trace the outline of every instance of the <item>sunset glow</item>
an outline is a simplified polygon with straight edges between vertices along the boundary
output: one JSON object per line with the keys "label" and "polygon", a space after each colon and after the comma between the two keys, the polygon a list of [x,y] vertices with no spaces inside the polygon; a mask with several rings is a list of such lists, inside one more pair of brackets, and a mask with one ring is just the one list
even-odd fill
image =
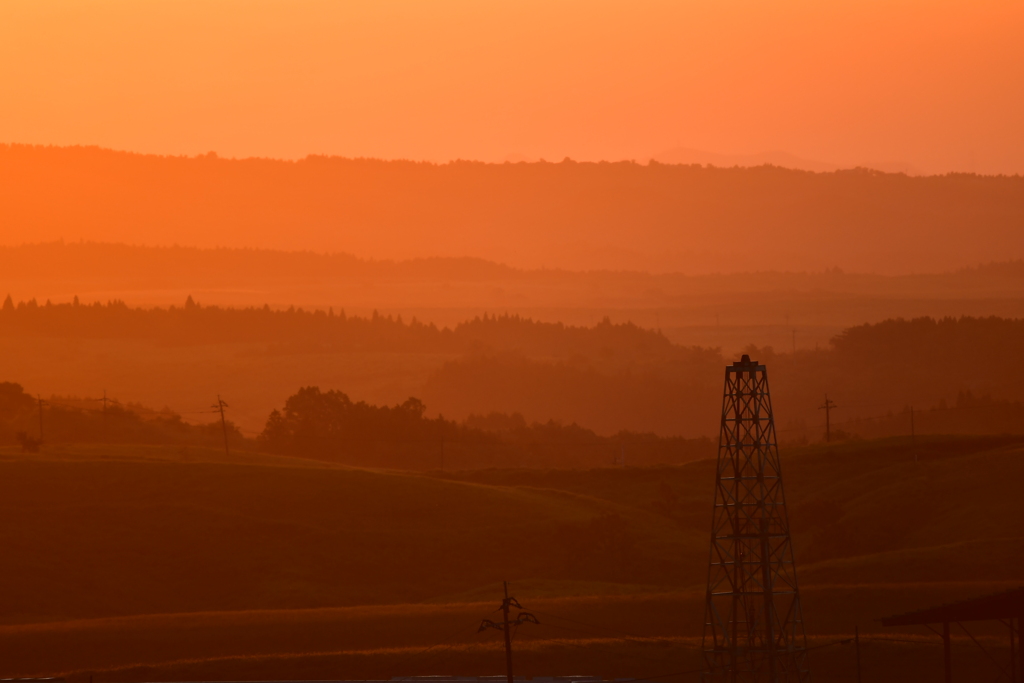
{"label": "sunset glow", "polygon": [[20,683],[807,683],[969,681],[1022,680],[1024,629],[1024,148],[1024,0],[0,0],[0,683]]}
{"label": "sunset glow", "polygon": [[315,1],[63,1],[11,0],[0,7],[0,141],[38,144],[91,144],[128,151],[192,155],[214,150],[222,156],[300,158],[310,153],[442,161],[453,159],[645,160],[675,147],[727,154],[754,154],[778,149],[805,159],[847,166],[900,162],[922,172],[1024,173],[1024,5],[1014,0],[778,2],[689,0],[511,2]]}

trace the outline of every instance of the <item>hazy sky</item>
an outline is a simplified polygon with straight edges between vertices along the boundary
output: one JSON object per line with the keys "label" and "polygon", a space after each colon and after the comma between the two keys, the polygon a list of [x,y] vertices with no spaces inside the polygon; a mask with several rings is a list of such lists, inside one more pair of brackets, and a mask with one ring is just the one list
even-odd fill
{"label": "hazy sky", "polygon": [[0,142],[97,145],[135,151],[191,155],[213,149],[223,156],[301,157],[313,153],[391,158],[500,160],[513,154],[551,159],[645,159],[676,145],[739,155],[780,149],[802,157],[843,164],[905,161],[927,172],[962,171],[1024,173],[1024,1],[805,0],[454,1],[151,0],[55,2],[40,0],[5,0],[0,6]]}

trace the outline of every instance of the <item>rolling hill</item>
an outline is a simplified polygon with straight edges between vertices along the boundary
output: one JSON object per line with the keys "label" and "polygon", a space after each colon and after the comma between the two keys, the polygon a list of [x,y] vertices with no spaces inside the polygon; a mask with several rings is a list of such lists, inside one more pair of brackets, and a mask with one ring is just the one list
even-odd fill
{"label": "rolling hill", "polygon": [[444,164],[312,156],[298,161],[165,157],[92,148],[0,145],[0,204],[6,244],[58,239],[174,245],[342,251],[372,258],[477,257],[524,267],[704,273],[767,270],[816,270],[828,266],[864,272],[903,273],[954,269],[999,259],[1024,257],[1019,227],[1024,211],[1022,177],[959,175],[916,177],[859,169],[819,174],[773,167],[725,168],[649,163],[545,163],[489,164],[461,161]]}
{"label": "rolling hill", "polygon": [[[648,675],[685,670],[698,659],[713,461],[670,467],[586,470],[493,470],[419,474],[353,469],[298,458],[157,447],[65,446],[32,457],[5,449],[0,460],[0,542],[7,552],[0,574],[5,590],[0,601],[0,660],[11,675],[68,674],[73,680],[203,680],[273,677],[384,677],[422,673],[497,673],[502,663],[496,640],[474,634],[476,625],[496,607],[503,578],[543,625],[521,635],[521,673],[537,675],[585,670],[609,676]],[[885,632],[873,620],[891,613],[1022,583],[1024,504],[1015,489],[1024,471],[1024,440],[1017,437],[928,437],[912,443],[896,439],[784,450],[783,465],[811,642],[831,647],[814,656],[820,671],[847,671],[847,650],[829,645],[858,624],[873,648],[866,653],[897,673],[935,650],[920,634]],[[973,661],[967,637],[957,640],[959,662]],[[978,631],[998,651],[998,631]]]}

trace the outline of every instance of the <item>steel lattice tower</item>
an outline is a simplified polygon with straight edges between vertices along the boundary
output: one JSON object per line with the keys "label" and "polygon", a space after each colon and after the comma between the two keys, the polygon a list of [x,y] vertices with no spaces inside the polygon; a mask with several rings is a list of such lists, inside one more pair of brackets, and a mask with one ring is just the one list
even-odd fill
{"label": "steel lattice tower", "polygon": [[756,682],[808,681],[806,642],[782,480],[766,368],[745,355],[726,370],[717,471],[703,641],[703,681]]}

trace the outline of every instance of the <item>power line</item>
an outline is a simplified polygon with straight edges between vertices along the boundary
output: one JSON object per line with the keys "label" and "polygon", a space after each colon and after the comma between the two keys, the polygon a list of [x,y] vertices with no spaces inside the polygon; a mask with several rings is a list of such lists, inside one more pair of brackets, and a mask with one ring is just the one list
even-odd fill
{"label": "power line", "polygon": [[547,613],[542,612],[538,610],[532,610],[537,614],[550,618],[561,620],[595,629],[599,629],[608,631],[633,638],[642,639],[646,637],[609,627],[592,624]]}
{"label": "power line", "polygon": [[957,624],[971,640],[1000,671],[1002,676],[1003,675],[1009,676],[1009,673],[1003,667],[975,637],[974,635],[969,632],[962,622],[957,621]]}

